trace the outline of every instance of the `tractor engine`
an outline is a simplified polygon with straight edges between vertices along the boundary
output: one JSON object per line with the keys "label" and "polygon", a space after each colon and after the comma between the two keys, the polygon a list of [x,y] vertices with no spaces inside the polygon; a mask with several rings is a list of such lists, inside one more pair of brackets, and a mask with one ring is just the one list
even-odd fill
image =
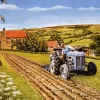
{"label": "tractor engine", "polygon": [[70,71],[77,70],[84,70],[85,68],[85,53],[84,52],[72,51],[74,52],[70,51],[72,52],[67,52],[66,57],[66,59],[68,63]]}

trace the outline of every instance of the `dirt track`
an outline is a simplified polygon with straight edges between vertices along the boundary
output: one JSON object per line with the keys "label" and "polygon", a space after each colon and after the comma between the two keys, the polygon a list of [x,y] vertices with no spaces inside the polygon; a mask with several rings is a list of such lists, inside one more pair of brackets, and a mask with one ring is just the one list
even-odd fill
{"label": "dirt track", "polygon": [[79,83],[75,82],[69,81],[64,80],[57,76],[53,75],[46,71],[42,68],[40,67],[42,66],[38,65],[35,63],[22,57],[16,55],[10,54],[2,54],[2,55],[11,67],[13,68],[20,74],[30,82],[31,86],[32,86],[42,95],[43,99],[44,100],[100,100],[100,92],[99,92],[94,89],[84,85],[84,86]]}

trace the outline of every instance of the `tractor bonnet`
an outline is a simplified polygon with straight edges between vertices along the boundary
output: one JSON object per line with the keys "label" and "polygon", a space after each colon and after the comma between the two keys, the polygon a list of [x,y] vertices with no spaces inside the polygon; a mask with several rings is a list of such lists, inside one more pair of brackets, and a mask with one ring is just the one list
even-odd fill
{"label": "tractor bonnet", "polygon": [[69,56],[85,56],[85,53],[83,52],[73,51],[68,52],[66,53],[68,57]]}

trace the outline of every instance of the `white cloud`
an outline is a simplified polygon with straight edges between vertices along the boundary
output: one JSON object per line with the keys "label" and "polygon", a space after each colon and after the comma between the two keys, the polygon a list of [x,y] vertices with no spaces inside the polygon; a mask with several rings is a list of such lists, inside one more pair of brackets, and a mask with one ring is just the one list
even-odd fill
{"label": "white cloud", "polygon": [[0,10],[20,10],[24,8],[21,8],[15,5],[11,4],[0,4]]}
{"label": "white cloud", "polygon": [[58,5],[51,7],[47,8],[35,7],[27,9],[27,11],[47,11],[52,10],[65,9],[72,9],[72,7],[67,7],[59,5]]}
{"label": "white cloud", "polygon": [[87,10],[85,11],[91,11],[100,10],[100,8],[96,8],[91,6],[92,7],[84,8],[86,7],[81,7],[76,10],[85,10],[83,11]]}
{"label": "white cloud", "polygon": [[[94,15],[90,16],[92,15],[88,15],[84,14],[86,15],[79,15],[78,17],[76,16],[72,17],[74,16],[68,16],[58,15],[60,16],[56,15],[44,15],[40,17],[41,16],[36,17],[32,16],[31,18],[23,20],[25,21],[18,24],[20,25],[16,24],[8,23],[0,24],[0,29],[1,31],[4,27],[6,30],[16,29],[31,28],[37,28],[46,27],[55,26],[64,25],[68,25],[83,24],[100,24],[100,19],[99,15]],[[80,17],[80,21],[79,19]]]}
{"label": "white cloud", "polygon": [[20,27],[20,25],[14,24],[0,24],[0,30],[4,30],[2,29],[5,28],[7,30],[11,29],[9,30],[14,29],[19,29]]}
{"label": "white cloud", "polygon": [[0,27],[18,27],[20,25],[14,24],[0,24]]}
{"label": "white cloud", "polygon": [[[20,25],[24,27],[22,28],[37,28],[46,27],[55,26],[64,25],[68,25],[83,24],[100,24],[100,20],[99,16],[92,16],[91,18],[91,15],[86,15],[88,16],[84,15],[77,17],[77,16],[72,17],[74,16],[63,16],[51,15],[53,16],[45,15],[47,16],[42,16],[38,18],[37,16],[34,20],[34,18],[31,18],[27,20],[22,24],[24,25]],[[79,21],[79,17],[80,17],[80,19]],[[25,24],[26,23],[28,24]]]}

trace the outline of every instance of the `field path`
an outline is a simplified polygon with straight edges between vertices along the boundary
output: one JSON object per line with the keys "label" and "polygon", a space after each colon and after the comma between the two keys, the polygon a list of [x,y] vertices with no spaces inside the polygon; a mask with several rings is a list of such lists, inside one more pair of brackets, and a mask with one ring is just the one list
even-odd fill
{"label": "field path", "polygon": [[2,54],[2,55],[10,66],[13,68],[28,81],[33,88],[34,88],[42,95],[43,99],[44,100],[100,100],[100,92],[95,90],[95,89],[92,88],[85,85],[81,85],[81,84],[76,82],[64,80],[57,76],[51,74],[45,70],[38,64],[34,63],[34,62],[23,57],[21,57],[17,55],[5,53]]}

